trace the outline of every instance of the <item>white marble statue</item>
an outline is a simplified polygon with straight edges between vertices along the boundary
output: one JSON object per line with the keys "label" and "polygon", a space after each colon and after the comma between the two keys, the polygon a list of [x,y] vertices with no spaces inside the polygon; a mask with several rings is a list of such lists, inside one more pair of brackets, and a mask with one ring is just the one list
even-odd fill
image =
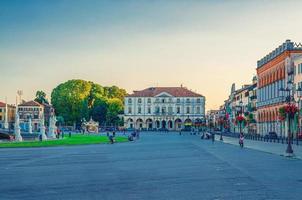
{"label": "white marble statue", "polygon": [[49,120],[49,128],[48,137],[54,139],[56,138],[56,134],[55,133],[57,129],[56,124],[57,121],[55,116],[56,115],[52,114]]}
{"label": "white marble statue", "polygon": [[32,131],[32,121],[30,116],[28,123],[28,130],[29,134],[30,134],[34,133]]}
{"label": "white marble statue", "polygon": [[15,141],[19,141],[19,142],[23,141],[23,139],[21,135],[20,122],[20,120],[18,112],[18,106],[16,109],[15,122],[14,133],[15,137]]}
{"label": "white marble statue", "polygon": [[40,120],[40,136],[42,140],[47,140],[47,137],[45,133],[45,128],[46,130],[44,123],[44,116],[42,113],[42,116]]}

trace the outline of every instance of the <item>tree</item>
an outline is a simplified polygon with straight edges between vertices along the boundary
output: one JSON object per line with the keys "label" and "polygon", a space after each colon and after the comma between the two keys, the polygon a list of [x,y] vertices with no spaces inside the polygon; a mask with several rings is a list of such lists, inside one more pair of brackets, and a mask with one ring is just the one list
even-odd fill
{"label": "tree", "polygon": [[101,124],[107,123],[108,124],[117,124],[119,119],[118,115],[123,112],[123,100],[126,94],[126,91],[115,86],[109,87],[103,87],[100,85],[89,81],[79,80],[70,80],[66,82],[59,85],[53,89],[51,96],[51,100],[54,107],[57,115],[64,117],[65,124],[70,125],[77,124],[78,126],[84,117],[87,121],[91,117],[96,121],[97,121]]}
{"label": "tree", "polygon": [[112,124],[110,125],[115,125],[119,124],[119,120],[120,120],[118,116],[120,114],[122,114],[123,110],[123,103],[120,99],[116,98],[111,98],[113,99],[108,99],[108,108],[106,118],[107,123]]}
{"label": "tree", "polygon": [[43,104],[41,103],[49,104],[49,102],[46,97],[46,93],[44,91],[40,90],[36,92],[36,96],[35,101],[41,104]]}
{"label": "tree", "polygon": [[71,125],[75,123],[79,123],[83,117],[87,116],[87,111],[86,107],[89,105],[87,100],[90,94],[91,86],[89,82],[82,80],[70,80],[66,82],[61,84],[55,88],[52,92],[51,96],[51,100],[56,112],[56,114],[62,116],[67,124]]}
{"label": "tree", "polygon": [[99,122],[99,124],[104,124],[106,122],[107,108],[108,107],[107,103],[107,99],[103,97],[99,96],[100,97],[96,97],[93,107],[91,109],[91,116],[93,119],[94,120]]}
{"label": "tree", "polygon": [[124,98],[127,94],[126,90],[118,88],[117,86],[114,86],[110,87],[104,87],[104,93],[106,97],[111,98],[117,98],[121,100],[123,103],[124,99]]}

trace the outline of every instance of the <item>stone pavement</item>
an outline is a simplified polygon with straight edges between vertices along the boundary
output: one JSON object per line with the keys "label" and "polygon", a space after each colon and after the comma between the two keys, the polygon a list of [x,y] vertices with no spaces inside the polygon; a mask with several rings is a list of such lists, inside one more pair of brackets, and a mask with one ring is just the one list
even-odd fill
{"label": "stone pavement", "polygon": [[[245,148],[248,148],[261,151],[268,153],[276,154],[277,155],[286,156],[286,154],[285,153],[287,145],[285,140],[284,144],[280,143],[266,142],[247,139],[246,140],[245,138],[244,143]],[[295,142],[294,143],[292,146],[294,153],[295,158],[302,159],[302,145],[296,145]],[[234,145],[239,146],[239,139],[237,138],[225,136],[223,136],[223,142],[226,143]],[[220,140],[220,135],[215,135],[215,140]]]}
{"label": "stone pavement", "polygon": [[301,199],[302,176],[301,178],[302,161],[297,159],[291,159],[246,148],[242,149],[236,146],[218,142],[213,143],[208,140],[201,140],[199,136],[194,136],[185,134],[181,136],[177,134],[142,133],[139,141],[129,143],[64,147],[20,149],[0,149],[0,199],[6,200],[17,199],[41,199],[45,200],[52,199],[91,199],[114,200],[118,199],[125,200],[131,199],[184,200],[210,200],[233,199],[238,200]]}

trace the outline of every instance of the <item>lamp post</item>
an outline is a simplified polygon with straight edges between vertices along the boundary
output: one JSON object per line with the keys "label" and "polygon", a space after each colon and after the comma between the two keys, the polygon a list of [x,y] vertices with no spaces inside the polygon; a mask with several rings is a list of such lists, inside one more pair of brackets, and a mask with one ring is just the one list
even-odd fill
{"label": "lamp post", "polygon": [[[236,106],[237,114],[238,118],[240,116],[242,116],[243,112],[243,103],[241,100],[239,103],[239,106]],[[239,131],[241,135],[242,133],[242,122],[244,122],[240,120],[239,123]]]}
{"label": "lamp post", "polygon": [[[293,83],[290,79],[289,81],[288,79],[286,88],[281,87],[279,90],[281,92],[281,96],[285,97],[285,98],[287,105],[287,106],[291,106],[293,102],[294,103],[295,103],[293,87]],[[291,115],[293,114],[287,113],[288,129],[288,136],[286,152],[287,156],[293,156],[293,151],[291,143],[292,143],[291,123],[291,118],[293,118],[295,117]]]}

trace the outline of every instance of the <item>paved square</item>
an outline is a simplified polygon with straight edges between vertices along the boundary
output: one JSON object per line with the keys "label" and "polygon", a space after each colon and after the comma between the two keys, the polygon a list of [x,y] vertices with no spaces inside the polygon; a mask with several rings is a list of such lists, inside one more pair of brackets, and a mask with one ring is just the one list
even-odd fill
{"label": "paved square", "polygon": [[67,147],[21,149],[0,149],[0,185],[0,199],[123,199],[174,199],[249,199],[253,200],[260,199],[301,199],[302,178],[301,174],[302,160],[289,159],[279,156],[249,149],[241,149],[233,145],[201,140],[198,136],[156,133],[142,133],[139,141],[128,143],[109,145],[94,145]]}

